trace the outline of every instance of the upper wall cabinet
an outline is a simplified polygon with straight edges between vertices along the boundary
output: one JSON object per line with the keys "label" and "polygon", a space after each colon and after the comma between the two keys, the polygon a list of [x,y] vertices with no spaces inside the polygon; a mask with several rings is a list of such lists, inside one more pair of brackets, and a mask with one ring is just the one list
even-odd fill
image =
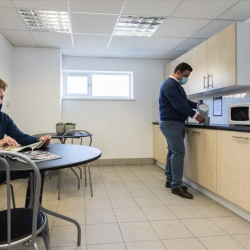
{"label": "upper wall cabinet", "polygon": [[249,44],[250,38],[250,24],[246,23],[234,23],[209,39],[188,52],[188,63],[192,66],[193,70],[189,78],[188,93],[186,94],[191,95],[201,93],[213,90],[218,90],[233,87],[237,88],[238,87],[250,86],[248,75],[250,60],[250,48]]}
{"label": "upper wall cabinet", "polygon": [[[189,63],[189,58],[188,53],[186,53],[184,54],[167,65],[165,66],[164,71],[164,75],[165,73],[164,77],[165,79],[169,77],[170,74],[171,76],[174,72],[174,68],[175,69],[177,65],[183,62]],[[187,95],[189,94],[189,83],[187,82],[183,87]]]}

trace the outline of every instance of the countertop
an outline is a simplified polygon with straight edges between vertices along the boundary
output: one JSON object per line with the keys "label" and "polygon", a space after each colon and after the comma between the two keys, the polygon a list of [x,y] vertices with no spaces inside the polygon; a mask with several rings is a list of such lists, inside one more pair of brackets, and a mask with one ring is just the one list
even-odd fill
{"label": "countertop", "polygon": [[[211,124],[207,126],[203,125],[205,124],[190,123],[186,123],[185,126],[188,127],[203,129],[221,130],[229,131],[246,132],[250,133],[250,126],[230,126],[227,124]],[[159,125],[159,122],[153,122],[153,125]]]}

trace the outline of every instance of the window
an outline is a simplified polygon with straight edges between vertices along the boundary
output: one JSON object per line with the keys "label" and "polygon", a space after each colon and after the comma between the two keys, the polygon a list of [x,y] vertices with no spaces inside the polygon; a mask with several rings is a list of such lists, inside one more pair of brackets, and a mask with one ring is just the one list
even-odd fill
{"label": "window", "polygon": [[133,99],[132,82],[132,72],[73,72],[65,71],[64,74],[64,98],[68,98],[77,99],[81,98],[101,99]]}

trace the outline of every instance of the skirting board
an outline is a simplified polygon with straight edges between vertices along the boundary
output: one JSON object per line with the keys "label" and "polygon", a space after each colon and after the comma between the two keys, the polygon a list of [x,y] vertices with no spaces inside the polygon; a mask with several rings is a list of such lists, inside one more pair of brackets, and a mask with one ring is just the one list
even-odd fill
{"label": "skirting board", "polygon": [[[183,177],[183,181],[192,187],[210,198],[223,206],[241,217],[249,222],[250,222],[250,213],[247,211],[229,201],[218,195],[210,191],[196,183],[185,177]],[[165,169],[165,166],[157,161],[156,160],[156,165],[157,165],[162,168]]]}

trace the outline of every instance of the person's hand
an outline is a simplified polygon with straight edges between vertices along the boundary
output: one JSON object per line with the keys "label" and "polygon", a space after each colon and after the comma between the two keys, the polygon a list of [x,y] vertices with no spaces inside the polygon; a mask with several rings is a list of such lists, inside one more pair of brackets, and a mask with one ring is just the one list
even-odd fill
{"label": "person's hand", "polygon": [[43,141],[47,141],[42,145],[44,146],[48,146],[49,145],[51,140],[51,136],[47,135],[46,136],[40,137],[39,141],[42,142]]}
{"label": "person's hand", "polygon": [[17,146],[21,146],[16,142],[17,141],[10,137],[5,137],[5,138],[0,140],[0,144],[1,148],[3,146],[12,146],[16,147]]}
{"label": "person's hand", "polygon": [[195,119],[200,123],[198,124],[204,123],[205,122],[205,118],[202,116],[198,114]]}

